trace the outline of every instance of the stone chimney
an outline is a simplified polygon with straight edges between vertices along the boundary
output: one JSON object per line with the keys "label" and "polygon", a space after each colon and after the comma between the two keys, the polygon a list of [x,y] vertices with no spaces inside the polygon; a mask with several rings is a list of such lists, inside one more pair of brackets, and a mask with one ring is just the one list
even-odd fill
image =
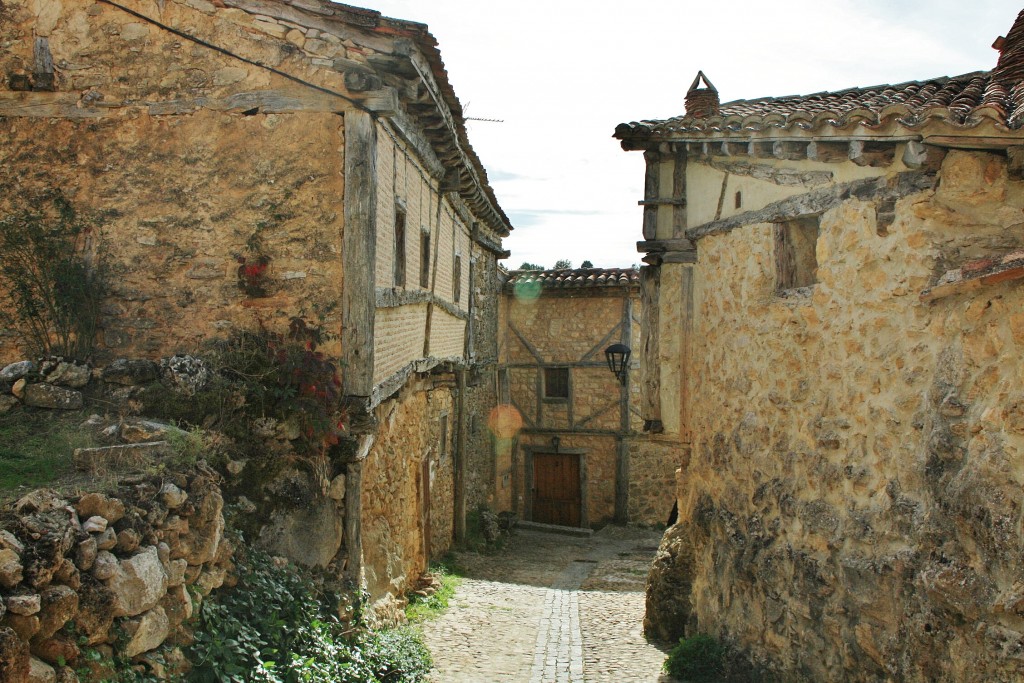
{"label": "stone chimney", "polygon": [[[718,91],[702,72],[698,70],[698,74],[687,92],[685,100],[685,112],[688,117],[703,118],[718,114],[720,101]],[[705,85],[704,89],[699,87],[702,80]]]}

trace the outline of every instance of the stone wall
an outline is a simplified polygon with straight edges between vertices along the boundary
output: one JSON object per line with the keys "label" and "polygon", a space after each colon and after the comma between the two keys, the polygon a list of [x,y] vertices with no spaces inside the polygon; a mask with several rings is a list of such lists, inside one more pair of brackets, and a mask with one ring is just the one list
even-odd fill
{"label": "stone wall", "polygon": [[[448,388],[433,389],[433,380],[428,377],[419,382],[414,381],[395,398],[382,403],[375,412],[380,424],[376,441],[362,464],[362,543],[366,587],[378,613],[386,614],[425,569],[429,560],[446,552],[453,541],[454,503],[452,453],[455,428],[453,392]],[[447,419],[447,441],[442,444],[441,435],[443,419]],[[425,474],[429,480],[429,501],[425,502]],[[429,516],[429,540],[425,535]]]}
{"label": "stone wall", "polygon": [[[170,673],[188,670],[179,644],[189,642],[188,622],[195,603],[231,579],[233,545],[224,536],[223,501],[215,473],[201,468],[190,474],[171,474],[162,481],[140,480],[112,495],[89,493],[69,500],[48,489],[37,490],[18,501],[0,529],[0,679],[12,683],[31,681],[78,680],[74,669],[88,668],[90,680],[104,680],[114,656],[146,660],[163,645],[159,658],[152,659],[155,668]],[[100,654],[98,661],[82,655],[85,647]]]}
{"label": "stone wall", "polygon": [[671,438],[661,438],[655,435],[645,435],[628,440],[628,518],[631,523],[647,525],[666,525],[675,502],[675,472],[688,461],[688,449]]}
{"label": "stone wall", "polygon": [[1015,281],[996,283],[927,303],[918,296],[949,268],[1021,247],[1024,185],[1007,179],[1005,156],[951,150],[942,164],[936,188],[897,201],[894,222],[881,230],[871,198],[850,199],[820,216],[817,285],[780,295],[775,289],[772,224],[755,224],[700,239],[694,272],[696,316],[687,373],[694,449],[679,478],[680,522],[667,533],[649,588],[648,627],[666,637],[697,631],[728,637],[794,679],[866,681],[1018,680],[1024,673],[1024,545],[1020,540],[1024,446],[1023,394],[1024,292]]}
{"label": "stone wall", "polygon": [[[113,291],[102,326],[100,361],[127,354],[158,355],[194,351],[199,343],[235,327],[252,327],[256,314],[267,321],[297,315],[323,319],[329,329],[337,333],[342,222],[344,135],[342,118],[329,112],[273,113],[215,104],[242,92],[289,90],[290,81],[160,30],[116,8],[82,2],[15,4],[6,5],[15,22],[4,25],[4,36],[12,47],[0,61],[3,73],[31,70],[33,35],[47,37],[58,69],[57,89],[87,100],[77,116],[51,103],[53,119],[33,115],[0,119],[0,133],[8,142],[0,152],[0,164],[11,171],[1,179],[4,211],[15,197],[32,199],[45,191],[59,190],[81,214],[97,217],[100,226],[91,248],[107,255]],[[217,10],[211,4],[171,2],[161,8],[161,19],[170,24],[187,24],[198,37],[233,47],[250,58],[311,74],[316,70],[303,50],[282,51],[283,37],[275,35],[274,22],[258,22],[240,10]],[[259,294],[243,291],[238,273],[241,259],[252,265],[262,256],[270,259]],[[13,360],[12,339],[6,336],[3,355]],[[203,97],[209,106],[187,105]],[[109,107],[91,109],[96,101]]]}

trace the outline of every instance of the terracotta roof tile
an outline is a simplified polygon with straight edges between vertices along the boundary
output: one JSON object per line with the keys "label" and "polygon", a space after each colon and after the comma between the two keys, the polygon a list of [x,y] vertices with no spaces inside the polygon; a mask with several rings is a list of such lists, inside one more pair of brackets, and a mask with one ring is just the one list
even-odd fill
{"label": "terracotta roof tile", "polygon": [[620,124],[615,131],[615,138],[670,137],[674,135],[757,132],[773,128],[783,130],[816,130],[826,128],[879,128],[894,120],[906,128],[915,129],[932,120],[941,120],[954,127],[968,129],[988,120],[1008,129],[1018,129],[1024,126],[1024,10],[1006,36],[995,43],[1001,54],[995,68],[989,72],[975,72],[953,77],[849,89],[801,96],[772,97],[723,103],[716,115],[701,117],[685,115],[664,120],[649,120]]}
{"label": "terracotta roof tile", "polygon": [[631,268],[589,268],[587,269],[566,269],[535,271],[531,270],[515,270],[510,272],[505,288],[510,291],[518,286],[535,284],[539,284],[542,289],[571,289],[639,286],[639,271]]}

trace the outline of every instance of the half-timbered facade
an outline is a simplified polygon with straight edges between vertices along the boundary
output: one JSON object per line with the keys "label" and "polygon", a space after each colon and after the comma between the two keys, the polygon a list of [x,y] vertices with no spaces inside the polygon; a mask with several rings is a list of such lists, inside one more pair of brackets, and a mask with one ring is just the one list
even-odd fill
{"label": "half-timbered facade", "polygon": [[[399,595],[433,555],[447,549],[464,518],[467,413],[487,410],[494,401],[493,385],[465,382],[493,368],[495,358],[497,265],[510,226],[468,141],[461,107],[447,77],[435,40],[423,24],[384,17],[375,11],[318,0],[172,0],[156,3],[125,0],[12,1],[0,6],[0,136],[0,211],[13,210],[17,201],[60,196],[81,213],[98,217],[90,248],[104,254],[114,276],[99,333],[97,364],[122,356],[153,357],[198,351],[203,342],[259,325],[280,332],[295,316],[322,327],[333,341],[324,347],[342,366],[344,402],[355,444],[341,474],[346,474],[342,510],[323,503],[323,525],[337,535],[337,556],[325,563],[366,586],[375,599]],[[17,357],[13,334],[0,335],[3,355]]]}
{"label": "half-timbered facade", "polygon": [[640,281],[636,269],[590,269],[511,272],[504,288],[500,334],[499,400],[520,415],[523,424],[517,438],[497,445],[495,500],[499,509],[516,511],[522,518],[535,522],[577,527],[598,526],[611,521],[645,523],[665,522],[672,506],[670,490],[676,463],[652,455],[638,407],[640,398],[639,363],[632,362],[622,381],[611,372],[604,351],[617,342],[636,349],[640,343]]}

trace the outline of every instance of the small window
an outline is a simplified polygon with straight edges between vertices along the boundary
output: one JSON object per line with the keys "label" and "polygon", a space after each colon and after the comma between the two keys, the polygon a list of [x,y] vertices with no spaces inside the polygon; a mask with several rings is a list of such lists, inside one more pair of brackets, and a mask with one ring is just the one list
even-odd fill
{"label": "small window", "polygon": [[819,231],[819,218],[815,216],[798,219],[775,225],[774,229],[777,291],[810,286],[817,282],[817,272],[816,247]]}
{"label": "small window", "polygon": [[544,368],[544,397],[556,399],[569,399],[569,368]]}
{"label": "small window", "polygon": [[740,190],[735,193],[735,208],[738,209],[742,207],[742,194]]}
{"label": "small window", "polygon": [[405,238],[406,218],[406,213],[400,208],[396,208],[394,230],[394,261],[393,278],[394,286],[399,287],[404,287],[406,280],[406,242]]}
{"label": "small window", "polygon": [[461,294],[461,255],[455,255],[453,270],[453,299],[455,303],[459,303]]}
{"label": "small window", "polygon": [[425,231],[421,231],[420,238],[420,255],[421,259],[420,268],[420,286],[427,289],[429,285],[430,265],[430,233]]}

